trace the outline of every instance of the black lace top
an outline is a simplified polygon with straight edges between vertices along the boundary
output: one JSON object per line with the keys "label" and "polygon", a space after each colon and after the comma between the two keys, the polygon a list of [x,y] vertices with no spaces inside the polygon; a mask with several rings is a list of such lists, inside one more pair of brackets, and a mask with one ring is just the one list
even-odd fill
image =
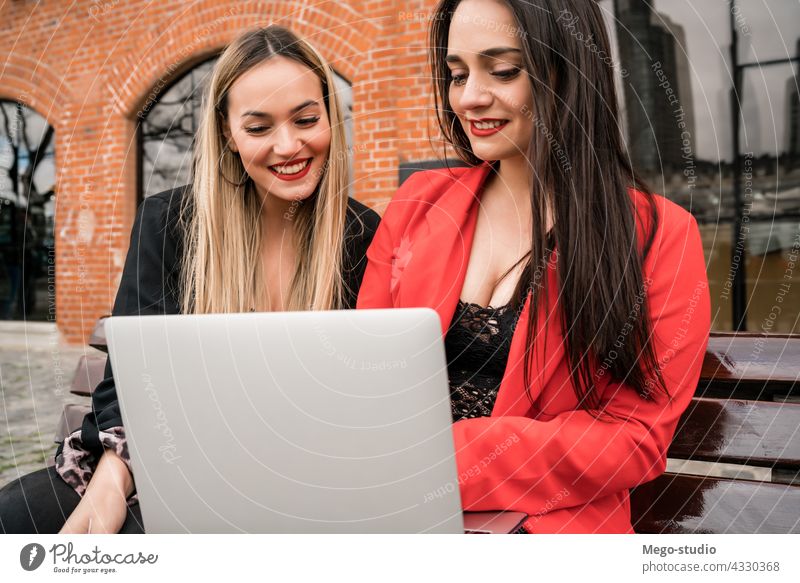
{"label": "black lace top", "polygon": [[497,308],[491,306],[485,307],[459,300],[451,325],[445,337],[445,345],[448,367],[452,414],[454,422],[462,419],[486,416],[491,414],[508,359],[511,341],[519,313],[510,303]]}

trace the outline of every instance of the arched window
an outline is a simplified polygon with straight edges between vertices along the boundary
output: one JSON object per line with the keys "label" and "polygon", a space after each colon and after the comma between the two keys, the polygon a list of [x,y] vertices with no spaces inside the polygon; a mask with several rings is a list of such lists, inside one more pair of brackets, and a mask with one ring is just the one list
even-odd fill
{"label": "arched window", "polygon": [[44,118],[35,111],[16,101],[0,101],[0,319],[55,320],[54,235],[55,183],[54,131]]}
{"label": "arched window", "polygon": [[[139,199],[189,182],[194,137],[199,126],[203,95],[217,56],[194,67],[161,93],[143,118],[139,128]],[[352,88],[349,82],[337,74],[335,78],[345,113],[345,129],[352,165]]]}

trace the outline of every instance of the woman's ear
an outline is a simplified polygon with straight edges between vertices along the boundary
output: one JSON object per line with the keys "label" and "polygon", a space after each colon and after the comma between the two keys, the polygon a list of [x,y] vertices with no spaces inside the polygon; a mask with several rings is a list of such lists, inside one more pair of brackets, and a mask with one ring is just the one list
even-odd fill
{"label": "woman's ear", "polygon": [[227,119],[223,117],[221,120],[221,126],[223,135],[227,146],[230,150],[234,152],[238,152],[237,146],[233,140],[229,124]]}

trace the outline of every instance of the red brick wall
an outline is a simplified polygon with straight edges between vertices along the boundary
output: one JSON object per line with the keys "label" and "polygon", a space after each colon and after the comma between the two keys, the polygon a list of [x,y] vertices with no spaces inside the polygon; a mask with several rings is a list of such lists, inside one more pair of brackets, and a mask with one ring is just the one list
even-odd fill
{"label": "red brick wall", "polygon": [[434,1],[356,0],[340,2],[121,0],[67,2],[48,0],[37,2],[10,1],[0,5],[0,51],[4,60],[0,73],[0,98],[20,101],[44,116],[55,129],[56,173],[56,307],[58,327],[70,343],[85,343],[97,317],[110,311],[117,288],[135,208],[136,186],[136,119],[160,90],[200,61],[217,52],[243,30],[272,23],[285,25],[317,46],[339,72],[353,84],[356,197],[382,211],[397,185],[398,163],[436,157],[430,146],[436,135],[430,119],[430,84],[425,50],[428,13]]}

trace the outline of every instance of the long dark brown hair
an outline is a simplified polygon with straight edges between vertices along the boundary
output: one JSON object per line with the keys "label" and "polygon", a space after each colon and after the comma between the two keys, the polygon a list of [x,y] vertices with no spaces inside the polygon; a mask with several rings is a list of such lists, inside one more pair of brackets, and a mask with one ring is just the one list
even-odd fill
{"label": "long dark brown hair", "polygon": [[[598,55],[611,55],[610,45],[600,8],[591,0],[504,0],[514,16],[533,97],[532,119],[535,125],[527,155],[534,178],[530,198],[532,214],[531,252],[522,259],[527,262],[514,296],[519,304],[531,293],[523,376],[530,400],[532,348],[536,339],[538,307],[547,304],[547,276],[542,274],[557,249],[558,301],[566,355],[580,408],[594,411],[601,404],[594,382],[604,374],[631,387],[644,399],[651,399],[655,390],[667,393],[651,341],[652,326],[647,307],[643,262],[654,240],[658,218],[652,192],[636,177],[625,150],[619,126],[613,71]],[[483,162],[471,151],[469,139],[452,109],[448,96],[451,77],[446,61],[450,23],[461,0],[441,0],[431,21],[430,56],[439,128],[462,160],[473,165]],[[650,214],[649,229],[640,243],[637,233],[637,213]],[[635,208],[629,188],[644,192],[648,208]],[[545,232],[548,207],[553,219],[552,233]]]}

